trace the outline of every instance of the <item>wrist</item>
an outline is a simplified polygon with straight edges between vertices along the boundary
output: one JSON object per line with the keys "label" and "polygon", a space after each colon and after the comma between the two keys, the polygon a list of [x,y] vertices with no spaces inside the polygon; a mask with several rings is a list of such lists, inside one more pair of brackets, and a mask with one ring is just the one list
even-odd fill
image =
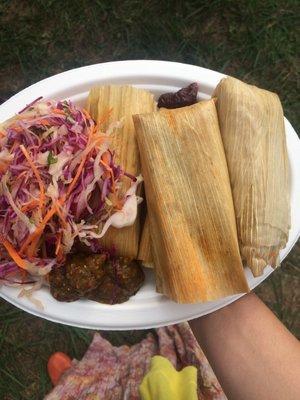
{"label": "wrist", "polygon": [[253,323],[253,313],[256,308],[263,304],[259,298],[253,293],[249,293],[232,303],[214,312],[198,318],[189,321],[191,328],[198,339],[202,338],[207,334],[213,334],[218,336],[218,332],[225,332],[228,330],[232,330],[235,325],[236,332],[242,327],[247,327],[248,323],[252,325]]}

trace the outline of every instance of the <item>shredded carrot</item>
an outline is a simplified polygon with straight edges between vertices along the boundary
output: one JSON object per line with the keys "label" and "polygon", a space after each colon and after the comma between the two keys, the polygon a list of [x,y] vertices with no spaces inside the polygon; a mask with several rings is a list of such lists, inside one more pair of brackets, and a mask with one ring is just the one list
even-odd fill
{"label": "shredded carrot", "polygon": [[5,137],[6,135],[4,132],[0,131],[0,137]]}
{"label": "shredded carrot", "polygon": [[35,200],[32,200],[22,205],[21,210],[23,212],[29,211],[39,205],[39,201],[34,199]]}
{"label": "shredded carrot", "polygon": [[35,256],[36,256],[38,245],[38,244],[40,240],[40,236],[38,237],[36,237],[29,246],[27,250],[27,255],[30,259],[31,258]]}
{"label": "shredded carrot", "polygon": [[67,226],[67,223],[65,218],[62,213],[60,208],[60,204],[59,206],[58,204],[56,208],[57,214],[59,217],[61,221],[64,228],[68,227]]}
{"label": "shredded carrot", "polygon": [[65,112],[63,110],[56,108],[55,107],[52,111],[55,113],[59,114],[63,114],[64,116]]}
{"label": "shredded carrot", "polygon": [[26,269],[26,263],[24,259],[22,258],[21,257],[10,242],[3,237],[3,235],[0,235],[0,241],[6,249],[8,253],[12,259],[20,268],[25,269]]}
{"label": "shredded carrot", "polygon": [[103,124],[108,121],[108,120],[112,113],[113,109],[114,108],[111,108],[109,109],[105,112],[104,112],[102,116],[99,120],[97,124],[98,126]]}
{"label": "shredded carrot", "polygon": [[[83,157],[78,168],[74,177],[67,190],[67,192],[65,196],[65,198],[68,197],[71,192],[75,186],[78,180],[83,168],[88,155],[88,152],[86,152],[86,153]],[[93,139],[93,134],[94,130],[92,128],[89,133],[86,150],[87,149],[88,149],[90,144]]]}
{"label": "shredded carrot", "polygon": [[110,167],[108,166],[110,161],[110,156],[108,152],[104,152],[106,153],[103,153],[102,158],[101,156],[102,162],[100,161],[101,164],[105,166],[104,177],[106,178],[110,178],[108,177],[112,175],[111,174]]}
{"label": "shredded carrot", "polygon": [[104,161],[101,159],[100,162],[109,172],[112,171],[111,167]]}
{"label": "shredded carrot", "polygon": [[96,147],[98,145],[103,143],[105,139],[104,135],[98,136],[97,132],[96,134],[93,133],[91,137],[90,144],[89,142],[89,147]]}
{"label": "shredded carrot", "polygon": [[92,144],[91,143],[95,144],[100,141],[103,141],[105,136],[98,131],[98,126],[96,123],[95,125],[90,127],[88,140],[88,144]]}
{"label": "shredded carrot", "polygon": [[20,173],[16,178],[16,180],[21,179],[25,176],[27,175],[28,171],[24,171]]}
{"label": "shredded carrot", "polygon": [[102,161],[106,164],[110,164],[109,163],[111,159],[110,153],[107,151],[106,152],[105,151],[101,157]]}
{"label": "shredded carrot", "polygon": [[83,109],[82,108],[82,112],[87,119],[92,119],[92,118],[88,112],[87,110]]}
{"label": "shredded carrot", "polygon": [[34,232],[29,235],[23,244],[20,251],[22,255],[23,254],[30,244],[34,241],[36,246],[36,243],[37,245],[36,239],[40,240],[39,239],[43,232],[45,228],[47,223],[57,211],[56,205],[54,204],[48,211],[45,216],[44,218],[36,228]]}
{"label": "shredded carrot", "polygon": [[49,126],[53,124],[48,120],[49,119],[44,118],[40,120],[39,123],[45,125]]}
{"label": "shredded carrot", "polygon": [[5,162],[2,162],[0,159],[0,173],[5,173],[7,170],[9,166],[9,163]]}
{"label": "shredded carrot", "polygon": [[61,246],[62,236],[62,232],[59,232],[57,235],[57,240],[55,253],[56,255],[57,256],[60,250]]}
{"label": "shredded carrot", "polygon": [[30,156],[27,151],[23,145],[21,145],[20,148],[26,158],[32,169],[36,177],[39,184],[40,191],[40,195],[39,206],[42,212],[43,212],[44,207],[45,203],[45,189],[40,175],[38,170],[33,162],[30,157]]}
{"label": "shredded carrot", "polygon": [[87,156],[84,156],[76,172],[75,176],[69,186],[67,191],[66,196],[70,196],[69,195],[75,186],[78,180],[83,168],[84,164],[86,160]]}
{"label": "shredded carrot", "polygon": [[115,209],[120,210],[123,208],[124,202],[118,198],[116,194],[114,193],[110,193],[109,195],[109,199],[113,204]]}
{"label": "shredded carrot", "polygon": [[114,193],[115,191],[115,183],[114,176],[112,168],[111,168],[102,160],[100,160],[100,163],[105,166],[106,170],[107,169],[111,176],[112,182],[112,189]]}

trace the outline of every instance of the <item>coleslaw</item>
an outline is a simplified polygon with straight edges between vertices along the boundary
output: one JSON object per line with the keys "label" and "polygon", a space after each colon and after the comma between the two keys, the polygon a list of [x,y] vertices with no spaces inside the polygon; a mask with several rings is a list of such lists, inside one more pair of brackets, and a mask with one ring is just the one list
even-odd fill
{"label": "coleslaw", "polygon": [[66,256],[70,252],[77,240],[88,246],[104,235],[110,225],[120,228],[132,224],[136,217],[138,204],[141,200],[136,194],[136,188],[143,178],[133,176],[125,172],[120,165],[116,164],[114,152],[109,149],[109,140],[111,132],[119,126],[118,122],[109,128],[107,132],[101,132],[101,123],[97,125],[88,113],[67,100],[62,101],[46,100],[38,98],[13,117],[0,125],[0,280],[10,283],[34,283],[33,277],[40,277],[48,274],[52,268],[63,264]]}

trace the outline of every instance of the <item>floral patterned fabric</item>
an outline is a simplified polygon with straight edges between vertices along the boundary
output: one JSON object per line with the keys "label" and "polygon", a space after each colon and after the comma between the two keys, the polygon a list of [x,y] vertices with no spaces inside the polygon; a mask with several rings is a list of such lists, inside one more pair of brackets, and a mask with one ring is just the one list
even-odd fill
{"label": "floral patterned fabric", "polygon": [[177,370],[181,370],[184,366],[193,365],[198,369],[198,400],[226,400],[226,397],[206,358],[187,323],[182,323],[156,329],[157,336],[150,333],[141,342],[130,347],[126,346],[114,347],[98,333],[95,334],[93,340],[81,361],[73,360],[71,368],[64,374],[56,387],[43,400],[140,400],[139,386],[150,367],[151,358],[155,355],[161,355],[167,358]]}

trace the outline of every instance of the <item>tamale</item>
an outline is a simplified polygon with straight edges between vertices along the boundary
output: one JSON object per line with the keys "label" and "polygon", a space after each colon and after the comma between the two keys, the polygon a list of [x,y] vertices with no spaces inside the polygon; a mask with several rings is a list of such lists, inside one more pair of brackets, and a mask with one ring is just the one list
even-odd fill
{"label": "tamale", "polygon": [[191,106],[170,110],[165,109],[151,114],[137,115],[133,117],[135,124],[144,178],[154,262],[159,290],[173,300],[182,303],[192,303],[217,299],[232,294],[245,292],[249,290],[243,269],[239,252],[232,196],[224,151],[220,134],[216,109],[214,101],[209,99]]}
{"label": "tamale", "polygon": [[[140,165],[139,156],[134,126],[132,118],[132,114],[152,112],[156,106],[153,96],[150,92],[130,86],[109,85],[110,86],[93,87],[90,91],[87,103],[87,108],[91,115],[99,124],[102,131],[106,131],[111,123],[122,120],[122,127],[115,132],[111,139],[111,149],[116,151],[116,160],[124,169],[128,173],[135,176],[140,174]],[[120,255],[135,258],[137,257],[140,234],[140,222],[138,216],[136,222],[131,226],[118,229],[110,227],[105,235],[101,240],[101,244],[107,248],[114,246]],[[128,186],[131,184],[128,178]]]}
{"label": "tamale", "polygon": [[251,268],[254,276],[261,275],[266,265],[271,265],[274,269],[279,263],[279,252],[287,243],[290,225],[290,194],[289,167],[286,143],[283,112],[279,98],[276,94],[263,90],[230,77],[222,80],[216,88],[213,96],[217,96],[217,108],[221,133],[229,170],[235,210],[240,251],[244,263]]}
{"label": "tamale", "polygon": [[146,267],[148,267],[152,268],[153,266],[153,259],[151,251],[150,225],[148,213],[146,216],[145,222],[143,227],[140,241],[139,246],[138,256],[138,260],[141,260]]}

